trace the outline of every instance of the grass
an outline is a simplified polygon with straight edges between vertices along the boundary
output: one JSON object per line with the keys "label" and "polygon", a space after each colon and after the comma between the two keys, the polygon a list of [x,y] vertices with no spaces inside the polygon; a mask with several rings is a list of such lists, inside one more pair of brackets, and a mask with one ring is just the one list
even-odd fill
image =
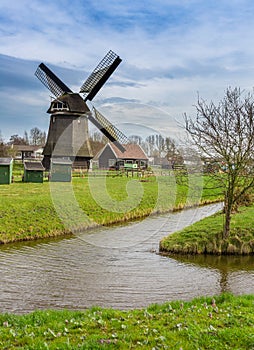
{"label": "grass", "polygon": [[61,235],[99,225],[110,225],[116,223],[123,222],[147,216],[156,213],[161,213],[203,203],[212,202],[221,199],[219,195],[214,196],[205,190],[196,190],[196,195],[188,192],[188,187],[177,185],[173,176],[152,176],[141,181],[137,178],[130,178],[117,176],[93,177],[74,177],[71,183],[50,183],[46,180],[43,184],[23,183],[17,169],[15,169],[15,182],[10,185],[0,185],[0,192],[1,199],[0,206],[0,243],[5,243],[24,240],[30,240]]}
{"label": "grass", "polygon": [[188,302],[177,301],[164,303],[163,305],[152,305],[145,309],[125,311],[96,308],[92,308],[83,312],[66,310],[58,311],[49,310],[43,311],[38,311],[25,315],[0,314],[0,346],[2,350],[21,349],[134,349],[243,349],[254,349],[254,343],[254,296],[234,296],[230,294],[223,294],[217,297],[206,297],[198,298]]}
{"label": "grass", "polygon": [[[51,310],[37,311],[24,315],[0,314],[0,348],[4,350],[23,349],[161,349],[254,349],[254,337],[253,333],[254,319],[254,296],[234,296],[230,294],[222,294],[219,296],[198,298],[187,302],[177,301],[151,306],[145,309],[125,311],[99,308],[95,307],[82,312],[69,310],[55,311]],[[93,225],[107,225],[152,214],[220,200],[220,194],[205,188],[202,183],[211,180],[206,177],[188,187],[176,185],[174,177],[166,176],[156,176],[141,182],[126,177],[84,178],[74,177],[72,184],[51,184],[47,182],[40,184],[24,184],[19,179],[13,184],[0,186],[0,242],[4,243],[14,241],[47,237],[68,233],[71,228],[86,228]],[[228,242],[220,242],[223,219],[223,214],[216,214],[164,239],[161,243],[161,249],[167,251],[191,253],[212,252],[223,253],[223,248],[230,252],[250,253],[246,247],[250,247],[253,237],[252,221],[254,206],[247,208],[242,208],[241,213],[234,215],[232,222],[232,236]],[[73,204],[73,197],[77,204]]]}
{"label": "grass", "polygon": [[228,239],[222,239],[222,234],[224,218],[224,213],[217,213],[198,222],[180,231],[174,233],[162,239],[160,243],[160,251],[165,253],[188,254],[254,254],[254,229],[253,225],[254,205],[246,207],[241,207],[238,213],[233,214],[231,224],[231,231]]}

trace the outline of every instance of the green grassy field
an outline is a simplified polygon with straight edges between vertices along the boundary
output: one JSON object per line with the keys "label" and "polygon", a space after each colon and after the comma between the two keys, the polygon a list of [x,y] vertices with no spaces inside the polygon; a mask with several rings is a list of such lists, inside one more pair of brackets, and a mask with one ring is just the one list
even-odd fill
{"label": "green grassy field", "polygon": [[8,314],[0,314],[0,346],[2,350],[21,349],[52,349],[168,349],[186,349],[190,350],[205,349],[254,349],[254,296],[233,296],[229,294],[223,294],[215,298],[209,297],[198,298],[188,302],[175,301],[166,303],[162,305],[152,305],[146,309],[123,311],[108,309],[92,308],[83,312],[66,310],[58,311],[49,310],[43,311],[36,311],[30,314],[20,316]]}
{"label": "green grassy field", "polygon": [[[157,349],[254,349],[254,296],[234,296],[227,293],[219,296],[198,298],[191,301],[180,301],[168,302],[162,305],[152,305],[144,309],[124,311],[98,308],[94,307],[83,312],[66,310],[58,311],[51,310],[37,311],[24,315],[0,314],[0,348],[4,350],[23,349]],[[17,173],[17,179],[12,185],[0,185],[0,242],[4,243],[12,241],[41,238],[69,233],[70,229],[81,229],[96,225],[108,225],[148,215],[221,200],[220,193],[213,188],[209,190],[205,184],[212,181],[209,177],[195,178],[190,176],[188,187],[176,183],[175,177],[159,175],[144,179],[131,178],[115,176],[97,177],[74,177],[72,183],[48,183],[38,184],[22,183]],[[160,245],[167,251],[191,253],[214,252],[219,246],[223,218],[222,214],[216,214],[164,239]],[[228,242],[227,248],[234,252],[234,248],[246,250],[246,241],[250,242],[253,236],[252,227],[254,206],[244,208],[233,217],[232,237],[237,237],[237,241]]]}
{"label": "green grassy field", "polygon": [[189,188],[176,184],[175,176],[153,176],[141,179],[122,176],[105,176],[73,177],[72,183],[51,183],[47,181],[41,184],[27,183],[22,183],[20,174],[15,173],[15,182],[9,185],[0,185],[0,243],[4,243],[22,240],[28,240],[60,235],[72,231],[84,229],[98,225],[107,225],[139,218],[155,213],[161,213],[172,210],[177,210],[189,206],[218,201],[220,196],[208,190],[202,190],[202,181]]}
{"label": "green grassy field", "polygon": [[254,211],[254,205],[246,207],[240,207],[239,212],[233,214],[230,235],[228,239],[224,240],[222,238],[224,217],[224,213],[217,213],[194,224],[178,232],[176,232],[163,239],[160,243],[160,248],[161,252],[188,254],[200,254],[204,253],[209,254],[254,254],[254,227],[253,223]]}

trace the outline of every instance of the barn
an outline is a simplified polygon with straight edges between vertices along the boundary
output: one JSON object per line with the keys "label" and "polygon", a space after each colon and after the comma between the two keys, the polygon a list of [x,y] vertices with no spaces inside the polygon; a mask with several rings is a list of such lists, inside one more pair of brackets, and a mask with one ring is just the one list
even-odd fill
{"label": "barn", "polygon": [[100,169],[115,169],[117,170],[126,168],[139,169],[146,169],[148,164],[148,158],[143,150],[140,145],[132,143],[127,144],[123,145],[125,149],[124,153],[111,142],[109,142],[101,149],[93,159],[93,164],[95,161]]}

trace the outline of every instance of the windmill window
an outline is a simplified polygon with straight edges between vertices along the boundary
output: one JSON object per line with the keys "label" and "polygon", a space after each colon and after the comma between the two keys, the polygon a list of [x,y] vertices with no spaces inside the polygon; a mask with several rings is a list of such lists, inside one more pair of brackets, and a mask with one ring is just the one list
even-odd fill
{"label": "windmill window", "polygon": [[52,107],[53,110],[68,110],[68,108],[67,103],[59,101],[55,102],[53,102]]}

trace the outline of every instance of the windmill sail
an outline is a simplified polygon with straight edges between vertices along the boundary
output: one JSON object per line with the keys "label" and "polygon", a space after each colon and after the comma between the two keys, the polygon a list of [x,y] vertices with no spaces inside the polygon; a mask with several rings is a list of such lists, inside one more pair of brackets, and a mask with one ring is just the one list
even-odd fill
{"label": "windmill sail", "polygon": [[38,67],[35,73],[35,75],[52,93],[55,97],[59,97],[68,92],[71,93],[73,92],[48,68],[45,64],[41,63]]}
{"label": "windmill sail", "polygon": [[88,135],[88,119],[111,141],[124,153],[125,149],[120,143],[128,143],[127,137],[113,125],[100,113],[95,108],[93,116],[85,101],[87,100],[91,101],[120,63],[121,59],[114,52],[109,51],[82,86],[80,92],[85,94],[84,99],[77,93],[73,93],[70,88],[61,81],[45,64],[41,63],[36,70],[35,75],[51,92],[57,98],[51,102],[50,107],[47,112],[51,114],[48,135],[43,154],[44,154],[43,163],[46,169],[50,169],[51,159],[57,150],[58,156],[70,158],[76,166],[85,167],[89,168],[89,163],[92,157],[93,157]]}
{"label": "windmill sail", "polygon": [[81,87],[80,89],[80,93],[84,93],[84,97],[85,101],[88,100],[92,101],[92,100],[114,71],[121,62],[122,61],[119,56],[112,51],[110,50],[97,66],[85,82]]}
{"label": "windmill sail", "polygon": [[89,113],[88,119],[98,128],[99,128],[102,133],[119,148],[120,151],[124,153],[125,149],[122,145],[128,143],[129,141],[127,137],[114,125],[107,119],[97,110],[93,107],[93,109],[94,115],[90,114]]}

